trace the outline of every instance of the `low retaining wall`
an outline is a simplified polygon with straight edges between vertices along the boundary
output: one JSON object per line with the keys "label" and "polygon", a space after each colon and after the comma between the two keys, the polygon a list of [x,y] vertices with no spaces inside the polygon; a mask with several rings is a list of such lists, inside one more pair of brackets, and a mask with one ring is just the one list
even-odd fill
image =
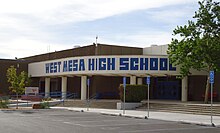
{"label": "low retaining wall", "polygon": [[125,107],[125,109],[134,109],[142,105],[142,103],[127,103],[123,104],[122,102],[118,103],[117,104],[117,108],[118,110],[122,110],[123,108],[124,105]]}
{"label": "low retaining wall", "polygon": [[22,95],[21,98],[21,100],[25,100],[36,101],[42,101],[43,97],[44,96],[36,95],[37,96],[33,95]]}

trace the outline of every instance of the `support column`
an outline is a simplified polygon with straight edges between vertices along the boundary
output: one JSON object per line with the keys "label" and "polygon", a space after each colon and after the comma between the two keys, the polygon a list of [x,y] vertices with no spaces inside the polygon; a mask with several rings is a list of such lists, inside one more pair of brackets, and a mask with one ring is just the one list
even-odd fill
{"label": "support column", "polygon": [[181,101],[184,102],[188,101],[188,77],[187,76],[183,78],[182,81],[182,94]]}
{"label": "support column", "polygon": [[67,93],[67,77],[62,77],[62,99],[66,99]]}
{"label": "support column", "polygon": [[50,97],[50,78],[45,78],[45,97]]}
{"label": "support column", "polygon": [[136,84],[136,76],[130,76],[130,84]]}
{"label": "support column", "polygon": [[87,79],[87,76],[81,76],[81,100],[86,100],[87,88],[87,81],[86,83]]}
{"label": "support column", "polygon": [[137,84],[140,85],[144,84],[143,83],[143,78],[138,78],[137,80]]}

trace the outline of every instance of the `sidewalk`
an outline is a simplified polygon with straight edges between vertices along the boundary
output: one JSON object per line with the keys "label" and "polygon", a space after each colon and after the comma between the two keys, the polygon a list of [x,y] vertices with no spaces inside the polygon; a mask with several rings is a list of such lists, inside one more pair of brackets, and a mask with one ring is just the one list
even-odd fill
{"label": "sidewalk", "polygon": [[[179,122],[184,123],[201,125],[206,126],[212,126],[211,122],[211,116],[205,115],[197,115],[189,114],[175,113],[161,112],[151,111],[149,114],[149,118],[147,119],[155,119],[162,120]],[[87,108],[68,107],[52,107],[50,108],[57,109],[65,109],[74,111],[85,112],[90,112],[103,114],[108,115],[123,116],[128,117],[141,118],[145,119],[147,115],[147,111],[128,110],[125,110],[125,114],[123,114],[123,110],[107,109],[91,108],[90,107],[88,111]],[[213,116],[213,122],[216,127],[220,127],[220,116]]]}
{"label": "sidewalk", "polygon": [[[41,101],[34,101],[36,102],[24,100],[19,100],[18,103],[19,101],[18,106],[21,107],[32,107],[33,104],[39,104],[43,102]],[[52,106],[62,102],[61,100],[55,100],[57,99],[49,101],[48,101],[51,107]],[[16,100],[13,100],[12,103],[8,104],[8,107],[12,108],[10,107],[16,107],[17,105],[16,101],[17,102]]]}

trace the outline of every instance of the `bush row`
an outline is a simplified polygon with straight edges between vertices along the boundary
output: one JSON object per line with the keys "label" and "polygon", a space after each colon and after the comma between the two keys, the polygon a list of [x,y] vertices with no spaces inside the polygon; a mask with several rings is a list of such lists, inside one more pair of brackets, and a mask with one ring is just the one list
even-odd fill
{"label": "bush row", "polygon": [[[126,84],[125,98],[125,102],[140,102],[145,99],[146,99],[147,93],[147,86],[145,85],[134,85]],[[124,88],[123,84],[120,84],[119,89],[119,93],[121,101],[123,101],[124,97],[123,98],[124,92]]]}

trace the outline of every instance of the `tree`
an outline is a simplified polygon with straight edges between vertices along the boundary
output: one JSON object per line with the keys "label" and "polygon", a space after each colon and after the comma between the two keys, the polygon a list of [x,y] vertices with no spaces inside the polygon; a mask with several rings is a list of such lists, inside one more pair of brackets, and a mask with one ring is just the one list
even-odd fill
{"label": "tree", "polygon": [[14,93],[16,93],[17,102],[16,109],[18,108],[18,96],[19,94],[23,94],[25,89],[25,86],[28,85],[29,85],[30,81],[30,79],[27,74],[27,73],[23,71],[18,75],[17,74],[17,69],[13,67],[15,66],[9,66],[11,67],[7,69],[7,74],[6,74],[8,81],[11,85],[9,88],[10,91]]}
{"label": "tree", "polygon": [[205,93],[205,97],[204,102],[208,104],[209,81],[209,70],[213,70],[217,72],[220,70],[220,9],[219,2],[215,2],[211,0],[204,0],[201,2],[199,1],[198,3],[200,7],[193,17],[195,21],[188,21],[188,24],[183,26],[177,26],[177,28],[173,30],[173,35],[177,38],[172,38],[171,44],[168,45],[168,52],[169,58],[174,65],[180,65],[180,73],[182,78],[191,74],[191,70],[194,69],[201,71],[207,71],[207,79]]}

